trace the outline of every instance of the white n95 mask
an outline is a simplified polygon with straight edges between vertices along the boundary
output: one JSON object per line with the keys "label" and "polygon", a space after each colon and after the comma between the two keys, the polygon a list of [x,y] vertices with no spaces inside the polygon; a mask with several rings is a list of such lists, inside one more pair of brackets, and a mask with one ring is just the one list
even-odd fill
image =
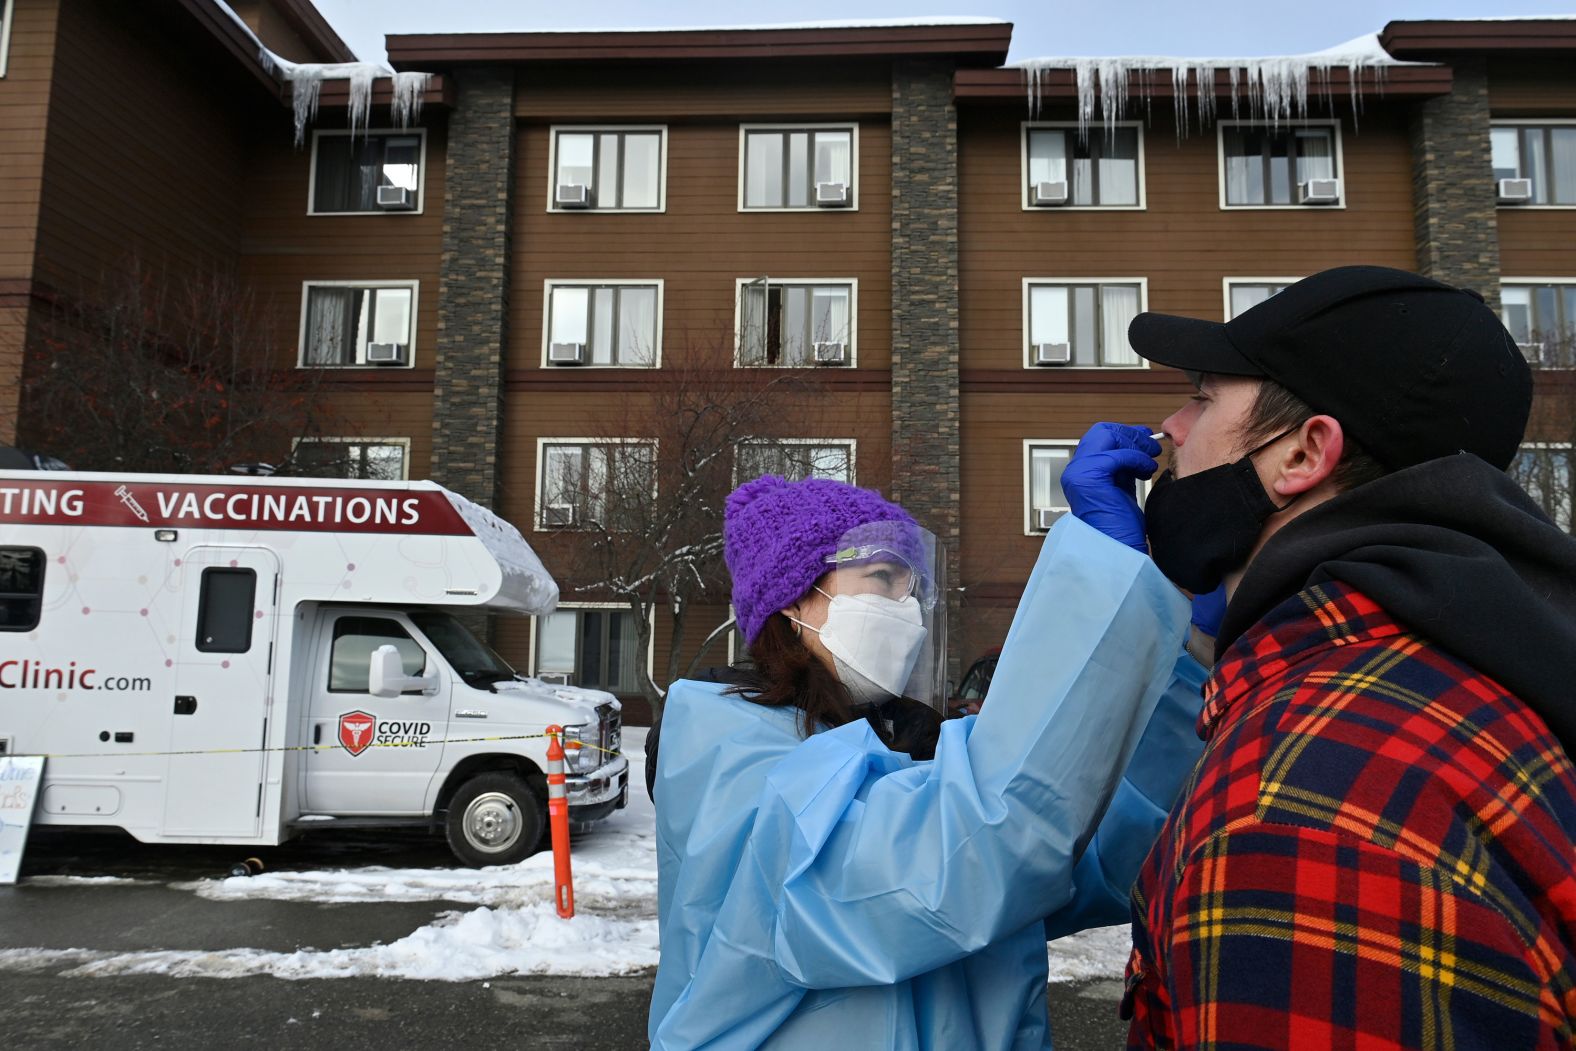
{"label": "white n95 mask", "polygon": [[912,596],[897,600],[874,594],[842,594],[830,597],[826,621],[819,632],[826,649],[832,654],[838,675],[856,703],[877,703],[893,696],[902,696],[923,648],[927,634],[919,601]]}

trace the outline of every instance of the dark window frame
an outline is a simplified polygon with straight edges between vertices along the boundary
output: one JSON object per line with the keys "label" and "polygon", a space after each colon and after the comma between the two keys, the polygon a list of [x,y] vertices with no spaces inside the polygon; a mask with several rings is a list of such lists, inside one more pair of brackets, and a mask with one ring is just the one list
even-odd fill
{"label": "dark window frame", "polygon": [[[194,644],[196,651],[204,653],[241,654],[251,652],[255,621],[258,575],[256,569],[250,567],[210,566],[202,569],[199,587],[198,612],[195,628]],[[246,604],[244,620],[245,629],[244,644],[236,648],[237,643],[227,638],[220,642],[214,642],[211,636],[205,641],[212,618],[216,613],[233,614],[230,610],[215,610],[213,603],[215,599],[210,590],[210,581],[231,578],[248,578],[251,585]]]}
{"label": "dark window frame", "polygon": [[[741,454],[748,456],[753,450],[769,450],[787,455],[787,450],[837,450],[843,454],[846,478],[840,479],[848,484],[855,484],[856,440],[807,439],[803,440],[773,439],[762,438],[741,443],[735,450],[735,462],[734,481],[735,486],[766,474],[783,473],[769,470],[747,476],[741,469]],[[814,477],[806,473],[805,477]]]}
{"label": "dark window frame", "polygon": [[[555,282],[549,285],[547,300],[547,319],[548,345],[552,344],[552,335],[557,308],[556,295],[560,290],[584,290],[588,292],[586,313],[585,344],[588,349],[594,346],[598,329],[596,325],[595,293],[602,290],[612,291],[613,303],[611,325],[612,332],[609,343],[611,362],[603,367],[634,368],[657,368],[660,360],[659,346],[662,285],[658,282]],[[623,297],[626,290],[650,291],[654,298],[650,352],[650,362],[631,361],[626,363],[620,359],[619,336],[623,311]]]}
{"label": "dark window frame", "polygon": [[[1552,198],[1559,184],[1555,177],[1554,130],[1561,129],[1576,132],[1576,126],[1569,123],[1517,123],[1491,123],[1491,130],[1512,130],[1516,132],[1517,166],[1516,178],[1529,178],[1533,184],[1533,200],[1513,207],[1527,207],[1576,208],[1576,199],[1556,201]],[[1542,159],[1541,170],[1530,172],[1527,164],[1529,140],[1534,134],[1541,138]],[[1540,201],[1536,200],[1540,189],[1547,199]]]}
{"label": "dark window frame", "polygon": [[[658,484],[657,443],[654,439],[636,439],[621,442],[607,441],[542,440],[539,445],[540,466],[537,499],[536,532],[566,532],[588,530],[599,528],[614,532],[620,531],[617,524],[592,521],[589,504],[591,496],[587,478],[586,453],[592,450],[608,450],[609,463],[606,478],[607,486],[602,495],[604,502],[617,494],[614,487],[617,471],[626,470],[621,464],[616,469],[613,462],[622,452],[640,449],[648,451],[646,464],[650,472],[650,481],[653,488]],[[549,497],[565,495],[562,490],[555,491],[548,473],[549,452],[554,449],[574,449],[580,451],[580,476],[572,492],[566,494],[576,511],[575,523],[565,526],[548,525],[547,510],[551,504],[560,502]]]}
{"label": "dark window frame", "polygon": [[31,620],[25,624],[9,625],[0,620],[0,632],[21,632],[34,630],[41,623],[46,574],[48,570],[48,559],[42,549],[31,545],[0,545],[0,554],[15,552],[31,554],[36,561],[32,572],[36,572],[37,592],[0,592],[0,603],[8,607],[14,605],[21,606],[24,602],[31,607]]}
{"label": "dark window frame", "polygon": [[[850,123],[845,125],[808,126],[747,126],[743,128],[740,198],[740,209],[744,211],[818,211],[815,196],[816,138],[822,134],[848,135],[849,143],[848,178],[847,185],[849,197],[848,206],[842,210],[852,210],[857,201],[853,192],[858,143],[857,124]],[[781,137],[781,204],[748,204],[749,160],[750,139],[756,136]],[[800,206],[788,203],[792,167],[789,135],[802,134],[807,136],[805,164],[807,203]]]}
{"label": "dark window frame", "polygon": [[[574,685],[614,692],[617,683],[609,684],[611,670],[615,680],[617,668],[610,668],[614,626],[619,617],[634,618],[634,612],[624,607],[561,607],[557,612],[575,615],[574,638]],[[585,675],[586,651],[586,621],[588,615],[597,615],[599,619],[597,630],[597,678],[593,680]],[[643,671],[644,657],[638,646],[638,630],[635,634],[636,645],[624,656],[630,663],[631,676],[638,692],[638,679]],[[539,637],[535,656],[536,672],[540,673],[541,655]],[[623,691],[627,697],[633,691]],[[647,646],[653,641],[648,637]]]}
{"label": "dark window frame", "polygon": [[[854,364],[854,334],[857,324],[855,313],[855,285],[852,281],[776,280],[767,278],[764,285],[764,344],[758,357],[754,356],[746,338],[746,298],[763,284],[759,280],[743,282],[739,287],[739,337],[738,366],[743,367],[775,367],[800,368],[815,367],[813,344],[819,341],[814,334],[815,294],[817,290],[836,290],[843,293],[848,320],[844,340],[850,367]],[[793,361],[784,342],[784,334],[788,328],[783,322],[788,309],[786,290],[792,288],[805,289],[802,331],[809,336],[800,361]]]}
{"label": "dark window frame", "polygon": [[1033,353],[1033,290],[1040,288],[1066,289],[1068,296],[1067,320],[1069,345],[1075,355],[1081,329],[1078,325],[1076,303],[1073,297],[1079,289],[1093,290],[1094,308],[1093,315],[1095,362],[1086,366],[1073,363],[1072,368],[1130,370],[1148,368],[1147,360],[1140,356],[1136,362],[1125,364],[1110,364],[1106,362],[1106,348],[1104,344],[1104,290],[1108,288],[1131,288],[1137,293],[1139,312],[1144,311],[1146,287],[1143,282],[1135,280],[1102,281],[1056,280],[1036,280],[1030,279],[1025,290],[1027,323],[1025,335],[1026,353]]}
{"label": "dark window frame", "polygon": [[[424,211],[427,140],[425,127],[404,129],[380,129],[359,133],[342,133],[335,129],[322,129],[313,131],[308,216],[332,216],[420,214]],[[319,157],[323,141],[344,139],[350,142],[353,150],[358,141],[365,146],[375,139],[381,142],[383,159],[379,164],[379,185],[385,185],[382,170],[387,164],[389,139],[417,139],[415,205],[410,209],[384,209],[376,207],[375,198],[373,207],[329,210],[320,209],[318,200],[322,185],[319,169]]]}
{"label": "dark window frame", "polygon": [[[1318,128],[1329,134],[1332,179],[1342,180],[1339,204],[1345,205],[1345,189],[1342,171],[1341,143],[1339,126],[1333,122],[1298,123],[1277,127],[1255,123],[1222,124],[1220,133],[1221,193],[1224,208],[1300,208],[1296,201],[1298,163],[1297,132]],[[1232,202],[1229,197],[1230,181],[1226,169],[1227,162],[1234,156],[1251,157],[1249,153],[1234,154],[1229,151],[1230,137],[1234,134],[1240,136],[1254,132],[1263,138],[1259,156],[1262,167],[1263,200]],[[1274,201],[1274,142],[1285,139],[1288,180],[1288,201],[1284,204]]]}
{"label": "dark window frame", "polygon": [[[1068,163],[1067,177],[1069,202],[1061,207],[1065,209],[1092,208],[1139,210],[1146,206],[1143,176],[1143,129],[1141,125],[1124,123],[1116,125],[1114,130],[1131,131],[1134,135],[1134,202],[1107,204],[1102,202],[1099,171],[1108,139],[1108,135],[1092,133],[1080,139],[1076,127],[1030,123],[1024,126],[1024,197],[1033,192],[1034,183],[1029,177],[1033,159],[1033,139],[1038,134],[1060,134],[1064,141],[1064,155]],[[1072,166],[1078,160],[1088,159],[1090,167],[1090,203],[1076,204],[1071,197],[1076,180]],[[1078,156],[1081,149],[1088,157]]]}
{"label": "dark window frame", "polygon": [[[582,211],[613,211],[661,213],[665,206],[665,174],[666,128],[620,127],[577,127],[553,128],[550,210],[557,212]],[[557,190],[561,183],[562,158],[561,143],[564,135],[583,135],[591,138],[591,202],[588,208],[564,208],[557,203]],[[631,136],[655,137],[657,141],[656,204],[652,206],[626,206],[623,202],[626,189],[627,139]],[[601,181],[603,136],[616,136],[618,143],[618,159],[615,167],[616,203],[603,204]]]}

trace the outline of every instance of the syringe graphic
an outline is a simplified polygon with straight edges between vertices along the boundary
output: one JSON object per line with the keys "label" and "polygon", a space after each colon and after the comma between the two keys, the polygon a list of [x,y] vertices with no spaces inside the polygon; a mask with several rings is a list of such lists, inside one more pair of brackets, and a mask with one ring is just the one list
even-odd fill
{"label": "syringe graphic", "polygon": [[132,494],[122,485],[117,487],[114,493],[132,513],[145,523],[150,521],[149,516]]}

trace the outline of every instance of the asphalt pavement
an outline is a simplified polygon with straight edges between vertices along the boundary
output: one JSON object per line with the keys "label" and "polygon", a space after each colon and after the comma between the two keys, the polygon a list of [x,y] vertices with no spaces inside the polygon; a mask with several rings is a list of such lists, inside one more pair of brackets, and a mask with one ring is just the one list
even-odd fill
{"label": "asphalt pavement", "polygon": [[[272,869],[320,869],[368,864],[406,867],[453,865],[442,842],[418,833],[340,833],[258,851],[232,847],[146,847],[119,833],[34,830],[20,884],[0,891],[0,1039],[10,1046],[32,1049],[277,1047],[345,1051],[440,1047],[626,1049],[645,1048],[645,1023],[652,978],[649,973],[618,977],[503,977],[482,981],[446,982],[368,978],[286,980],[266,976],[178,978],[161,975],[88,977],[73,973],[83,960],[61,950],[101,951],[257,949],[280,952],[362,946],[395,941],[447,911],[475,906],[445,901],[344,903],[265,900],[211,901],[178,886],[187,880],[224,875],[232,864],[255,852]],[[1109,1051],[1122,1046],[1126,1028],[1115,1018],[1121,983],[1109,980],[1052,985],[1048,993],[1057,1051]],[[136,882],[61,882],[66,875],[128,879]]]}

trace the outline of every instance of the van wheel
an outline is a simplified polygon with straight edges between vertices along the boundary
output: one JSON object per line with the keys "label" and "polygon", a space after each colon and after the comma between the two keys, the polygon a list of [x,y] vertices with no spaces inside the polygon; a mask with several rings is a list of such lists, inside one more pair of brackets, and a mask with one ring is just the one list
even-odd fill
{"label": "van wheel", "polygon": [[474,867],[513,864],[532,854],[541,839],[546,824],[544,803],[525,781],[512,774],[494,771],[480,774],[463,784],[450,801],[445,822],[446,838],[451,851],[462,863]]}

